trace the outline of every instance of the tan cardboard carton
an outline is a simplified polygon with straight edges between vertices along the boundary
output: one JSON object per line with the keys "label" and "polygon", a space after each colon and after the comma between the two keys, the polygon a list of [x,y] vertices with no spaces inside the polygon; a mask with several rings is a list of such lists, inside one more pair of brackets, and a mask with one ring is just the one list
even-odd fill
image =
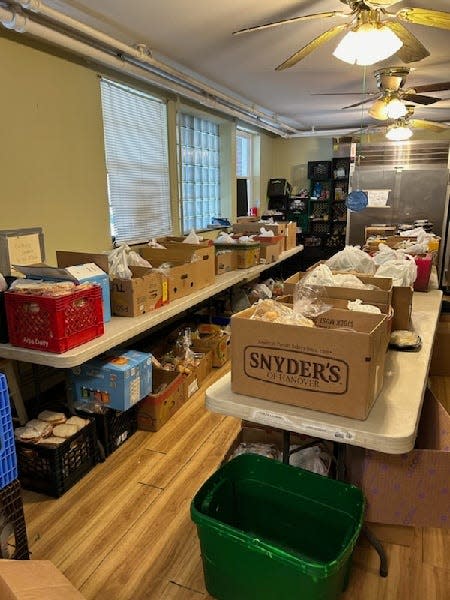
{"label": "tan cardboard carton", "polygon": [[261,244],[260,249],[260,264],[269,264],[277,261],[280,255],[280,249],[278,244]]}
{"label": "tan cardboard carton", "polygon": [[224,273],[232,271],[236,269],[236,254],[231,250],[225,251],[227,250],[216,253],[215,261],[216,269],[216,275],[220,275]]}
{"label": "tan cardboard carton", "polygon": [[[154,393],[145,397],[138,405],[138,413],[137,417],[139,429],[149,431],[158,431],[173,415],[183,404],[185,400],[184,391],[184,382],[185,378],[177,372],[164,370],[154,366],[152,376],[152,385]],[[159,393],[157,391],[164,383],[166,387]]]}
{"label": "tan cardboard carton", "polygon": [[261,228],[263,227],[269,231],[273,231],[275,235],[285,235],[286,231],[286,223],[267,224],[264,222],[248,222],[244,223],[238,223],[233,225],[233,233],[242,234],[259,234]]}
{"label": "tan cardboard carton", "polygon": [[130,267],[132,274],[132,279],[114,279],[111,283],[111,303],[112,313],[117,316],[134,317],[144,314],[162,306],[168,302],[167,279],[163,273],[143,267]]}
{"label": "tan cardboard carton", "polygon": [[297,224],[293,222],[286,223],[285,242],[285,246],[284,250],[289,250],[297,246]]}
{"label": "tan cardboard carton", "polygon": [[41,560],[18,561],[17,560],[0,560],[0,600],[84,600],[84,597],[50,561]]}
{"label": "tan cardboard carton", "polygon": [[259,264],[260,252],[260,245],[247,245],[241,244],[240,247],[236,247],[234,251],[236,256],[236,265],[238,269],[246,269],[255,266]]}
{"label": "tan cardboard carton", "polygon": [[437,376],[450,377],[450,361],[449,357],[450,343],[450,314],[446,313],[442,313],[438,323],[436,332],[430,369],[430,375]]}
{"label": "tan cardboard carton", "polygon": [[184,257],[186,262],[190,262],[192,254],[196,255],[200,262],[198,269],[199,284],[205,287],[215,282],[215,267],[214,260],[215,252],[212,240],[203,241],[198,244],[189,244],[182,241],[186,238],[179,236],[167,236],[158,240],[163,245],[169,249],[173,249],[177,252],[176,259]]}
{"label": "tan cardboard carton", "polygon": [[[361,299],[364,303],[371,304],[391,305],[392,301],[392,279],[388,278],[377,278],[367,275],[358,274],[357,277],[364,283],[374,285],[377,289],[360,289],[337,287],[323,287],[323,297],[352,300]],[[284,284],[284,292],[288,295],[293,295],[296,284],[307,274],[300,272],[293,275],[286,280]]]}
{"label": "tan cardboard carton", "polygon": [[231,384],[233,392],[358,419],[365,419],[383,386],[385,357],[388,341],[388,318],[384,315],[377,315],[333,309],[316,318],[316,328],[281,324],[250,319],[255,309],[251,308],[232,316],[231,322],[232,354]]}
{"label": "tan cardboard carton", "polygon": [[403,287],[392,287],[392,307],[394,311],[392,330],[409,330],[412,328],[411,323],[412,304],[413,294],[413,288],[407,286]]}
{"label": "tan cardboard carton", "polygon": [[450,415],[428,389],[425,396],[415,449],[406,454],[400,455],[386,454],[347,445],[347,458],[346,462],[349,481],[362,489],[367,502],[366,521],[377,523],[422,527],[436,527],[449,528],[450,520],[449,482],[450,464]]}
{"label": "tan cardboard carton", "polygon": [[395,232],[397,228],[394,226],[365,226],[365,240],[372,236],[377,236],[381,237],[390,236],[394,236]]}
{"label": "tan cardboard carton", "polygon": [[217,325],[201,324],[198,327],[198,332],[200,333],[200,337],[193,336],[192,341],[192,349],[196,352],[207,352],[212,351],[212,365],[216,368],[223,366],[229,358],[230,354],[230,335],[224,331]]}
{"label": "tan cardboard carton", "polygon": [[57,249],[56,254],[57,263],[58,267],[65,268],[73,265],[77,265],[89,263],[94,263],[106,273],[109,273],[108,258],[108,253],[93,253],[70,251],[58,251]]}

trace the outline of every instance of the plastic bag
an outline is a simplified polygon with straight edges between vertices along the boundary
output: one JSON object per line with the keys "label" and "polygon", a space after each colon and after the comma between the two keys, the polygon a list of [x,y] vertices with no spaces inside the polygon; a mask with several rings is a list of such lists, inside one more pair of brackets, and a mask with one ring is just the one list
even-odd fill
{"label": "plastic bag", "polygon": [[260,236],[265,237],[274,237],[274,233],[273,230],[267,230],[263,227],[261,227],[260,230]]}
{"label": "plastic bag", "polygon": [[325,263],[329,268],[335,271],[351,271],[368,274],[374,274],[376,269],[373,259],[366,253],[356,246],[346,246],[343,250],[337,253],[329,259]]}
{"label": "plastic bag", "polygon": [[187,236],[183,241],[183,243],[195,244],[199,244],[201,242],[201,238],[197,235],[194,229],[191,229],[191,230]]}
{"label": "plastic bag", "polygon": [[153,238],[148,242],[148,246],[152,248],[162,249],[166,249],[166,247],[158,243],[156,239],[154,238]]}
{"label": "plastic bag", "polygon": [[214,242],[216,244],[236,244],[237,242],[232,236],[225,232],[221,232]]}
{"label": "plastic bag", "polygon": [[280,460],[280,453],[274,444],[270,444],[257,442],[253,443],[242,442],[238,446],[233,453],[230,458],[231,459],[243,454],[247,454],[251,453],[266,457],[271,459]]}
{"label": "plastic bag", "polygon": [[127,253],[130,249],[125,243],[112,251],[108,256],[109,276],[111,280],[116,279],[132,279],[132,274],[128,266]]}
{"label": "plastic bag", "polygon": [[152,265],[135,251],[131,251],[127,254],[127,258],[128,266],[137,266],[149,268],[152,268]]}
{"label": "plastic bag", "polygon": [[[321,445],[318,445],[298,450],[290,455],[290,465],[297,467],[302,468],[315,473],[326,476],[328,475],[330,468],[332,459],[330,453],[325,450]],[[291,446],[291,452],[299,447],[297,446]]]}
{"label": "plastic bag", "polygon": [[376,286],[364,283],[356,276],[350,273],[341,273],[333,274],[330,268],[326,264],[322,264],[306,274],[302,279],[300,283],[304,286],[311,287],[343,287],[355,289],[375,289]]}
{"label": "plastic bag", "polygon": [[393,284],[394,287],[411,286],[413,285],[417,277],[417,266],[414,260],[410,260],[398,260],[387,262],[379,267],[375,275],[376,278],[383,277],[392,278]]}
{"label": "plastic bag", "polygon": [[381,314],[381,310],[377,307],[373,305],[367,304],[363,304],[363,300],[357,299],[354,301],[348,301],[347,308],[352,311],[363,312],[374,314]]}
{"label": "plastic bag", "polygon": [[252,320],[260,320],[268,322],[285,324],[311,327],[315,327],[314,322],[285,305],[269,299],[265,300],[259,300],[251,317]]}
{"label": "plastic bag", "polygon": [[398,255],[397,251],[382,243],[380,243],[378,247],[378,252],[374,256],[373,260],[374,260],[375,265],[379,266],[387,262],[398,259]]}
{"label": "plastic bag", "polygon": [[272,299],[272,292],[269,287],[262,283],[253,285],[250,291],[249,298],[250,302],[254,303],[261,299]]}
{"label": "plastic bag", "polygon": [[314,318],[330,310],[331,306],[322,301],[321,297],[325,296],[323,290],[319,287],[309,287],[301,282],[295,286],[293,297],[293,309],[296,314],[302,315],[308,318]]}
{"label": "plastic bag", "polygon": [[8,286],[8,285],[5,279],[1,273],[0,274],[0,292],[3,292],[7,290]]}

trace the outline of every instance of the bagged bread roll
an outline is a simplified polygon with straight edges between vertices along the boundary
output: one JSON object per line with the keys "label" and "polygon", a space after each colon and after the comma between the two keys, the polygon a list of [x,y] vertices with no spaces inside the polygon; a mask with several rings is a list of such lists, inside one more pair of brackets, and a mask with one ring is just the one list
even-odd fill
{"label": "bagged bread roll", "polygon": [[80,417],[76,416],[71,416],[65,423],[65,425],[72,426],[72,425],[76,427],[78,431],[82,429],[84,427],[89,423],[89,419],[84,419]]}
{"label": "bagged bread roll", "polygon": [[39,432],[41,437],[46,437],[52,435],[52,425],[46,422],[37,419],[33,419],[27,423],[25,427],[34,429]]}
{"label": "bagged bread roll", "polygon": [[37,442],[39,445],[56,446],[66,441],[64,438],[60,437],[50,436],[51,437],[43,438]]}
{"label": "bagged bread roll", "polygon": [[65,423],[67,419],[64,413],[51,411],[49,410],[45,410],[38,414],[38,420],[47,422],[53,424],[51,425],[56,425],[60,424]]}
{"label": "bagged bread roll", "polygon": [[53,428],[53,434],[55,437],[59,437],[67,439],[68,438],[72,436],[78,432],[78,427],[75,425],[60,424],[62,425],[58,425]]}
{"label": "bagged bread roll", "polygon": [[25,427],[20,427],[14,430],[14,434],[16,439],[24,442],[29,442],[34,443],[38,441],[42,437],[40,433],[35,429],[31,427]]}

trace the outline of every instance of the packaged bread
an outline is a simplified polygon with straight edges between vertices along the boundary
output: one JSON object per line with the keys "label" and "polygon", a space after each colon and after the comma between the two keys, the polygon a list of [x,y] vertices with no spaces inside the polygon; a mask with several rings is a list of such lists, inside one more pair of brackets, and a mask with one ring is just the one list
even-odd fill
{"label": "packaged bread", "polygon": [[78,427],[75,425],[60,424],[62,425],[56,425],[53,429],[53,435],[57,437],[65,438],[66,439],[74,435],[78,432]]}
{"label": "packaged bread", "polygon": [[27,423],[25,427],[34,429],[39,432],[41,437],[46,437],[52,435],[52,425],[44,421],[36,419],[33,419]]}
{"label": "packaged bread", "polygon": [[20,427],[15,429],[14,434],[16,439],[24,442],[35,443],[39,441],[42,437],[40,433],[35,428],[24,426],[26,427]]}
{"label": "packaged bread", "polygon": [[76,416],[71,416],[65,423],[65,425],[70,426],[68,425],[77,427],[77,431],[81,430],[84,427],[89,423],[89,419],[84,419],[80,417]]}
{"label": "packaged bread", "polygon": [[51,411],[49,410],[45,410],[38,414],[38,420],[47,422],[53,425],[56,425],[65,423],[67,419],[64,413]]}
{"label": "packaged bread", "polygon": [[51,436],[49,436],[51,437],[43,438],[37,442],[39,445],[56,446],[61,444],[66,441],[65,439],[61,437]]}

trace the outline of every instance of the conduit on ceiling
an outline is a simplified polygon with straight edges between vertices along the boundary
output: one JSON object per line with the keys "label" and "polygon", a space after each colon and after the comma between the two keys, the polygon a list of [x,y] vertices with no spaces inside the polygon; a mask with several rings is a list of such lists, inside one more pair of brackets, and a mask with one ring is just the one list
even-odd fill
{"label": "conduit on ceiling", "polygon": [[39,0],[23,0],[22,2],[0,3],[0,21],[4,27],[18,33],[27,34],[70,51],[93,63],[98,64],[193,101],[254,126],[282,137],[289,137],[299,133],[296,129],[278,119],[275,115],[262,111],[250,103],[246,103],[180,71],[152,57],[145,45],[129,46],[75,19],[45,5]]}

